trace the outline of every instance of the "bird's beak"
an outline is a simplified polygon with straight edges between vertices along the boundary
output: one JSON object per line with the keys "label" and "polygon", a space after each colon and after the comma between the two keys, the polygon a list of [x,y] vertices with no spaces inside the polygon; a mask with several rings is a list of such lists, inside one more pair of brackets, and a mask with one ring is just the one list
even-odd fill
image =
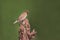
{"label": "bird's beak", "polygon": [[15,24],[19,21],[17,19],[13,24]]}

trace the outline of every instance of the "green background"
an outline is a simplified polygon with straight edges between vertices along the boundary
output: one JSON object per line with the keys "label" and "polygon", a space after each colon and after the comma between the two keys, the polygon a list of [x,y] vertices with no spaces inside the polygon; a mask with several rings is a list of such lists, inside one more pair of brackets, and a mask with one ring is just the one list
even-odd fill
{"label": "green background", "polygon": [[0,40],[18,40],[18,34],[19,24],[18,23],[14,25],[13,22],[17,19],[21,12],[22,12],[27,9],[31,11],[30,12],[28,16],[29,21],[31,25],[31,31],[34,27],[35,28],[37,32],[36,37],[36,38],[32,40],[60,40],[60,0],[0,0]]}

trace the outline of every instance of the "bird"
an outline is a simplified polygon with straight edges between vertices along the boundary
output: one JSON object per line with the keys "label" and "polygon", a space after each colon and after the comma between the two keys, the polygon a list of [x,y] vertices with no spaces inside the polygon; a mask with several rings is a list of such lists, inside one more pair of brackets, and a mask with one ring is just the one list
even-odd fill
{"label": "bird", "polygon": [[29,12],[29,10],[26,10],[22,12],[19,16],[17,20],[13,22],[15,23],[12,24],[16,24],[17,22],[21,23],[24,19],[26,19],[27,16]]}

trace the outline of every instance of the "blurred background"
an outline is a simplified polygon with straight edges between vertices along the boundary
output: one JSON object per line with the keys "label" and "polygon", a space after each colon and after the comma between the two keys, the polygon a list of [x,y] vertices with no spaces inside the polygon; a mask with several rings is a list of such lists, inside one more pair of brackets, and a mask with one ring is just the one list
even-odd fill
{"label": "blurred background", "polygon": [[31,31],[34,27],[35,28],[37,32],[36,37],[36,38],[32,40],[60,40],[60,0],[0,0],[0,40],[18,40],[18,34],[19,24],[18,23],[14,25],[13,23],[18,17],[21,13],[22,12],[27,9],[31,11],[30,12],[28,16],[29,21],[31,25]]}

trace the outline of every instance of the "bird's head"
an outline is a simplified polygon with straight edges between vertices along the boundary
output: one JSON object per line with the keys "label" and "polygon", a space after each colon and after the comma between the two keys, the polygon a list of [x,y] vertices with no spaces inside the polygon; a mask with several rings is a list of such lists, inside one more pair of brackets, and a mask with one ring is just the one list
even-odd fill
{"label": "bird's head", "polygon": [[25,11],[28,15],[29,14],[29,10],[25,10],[24,13]]}

